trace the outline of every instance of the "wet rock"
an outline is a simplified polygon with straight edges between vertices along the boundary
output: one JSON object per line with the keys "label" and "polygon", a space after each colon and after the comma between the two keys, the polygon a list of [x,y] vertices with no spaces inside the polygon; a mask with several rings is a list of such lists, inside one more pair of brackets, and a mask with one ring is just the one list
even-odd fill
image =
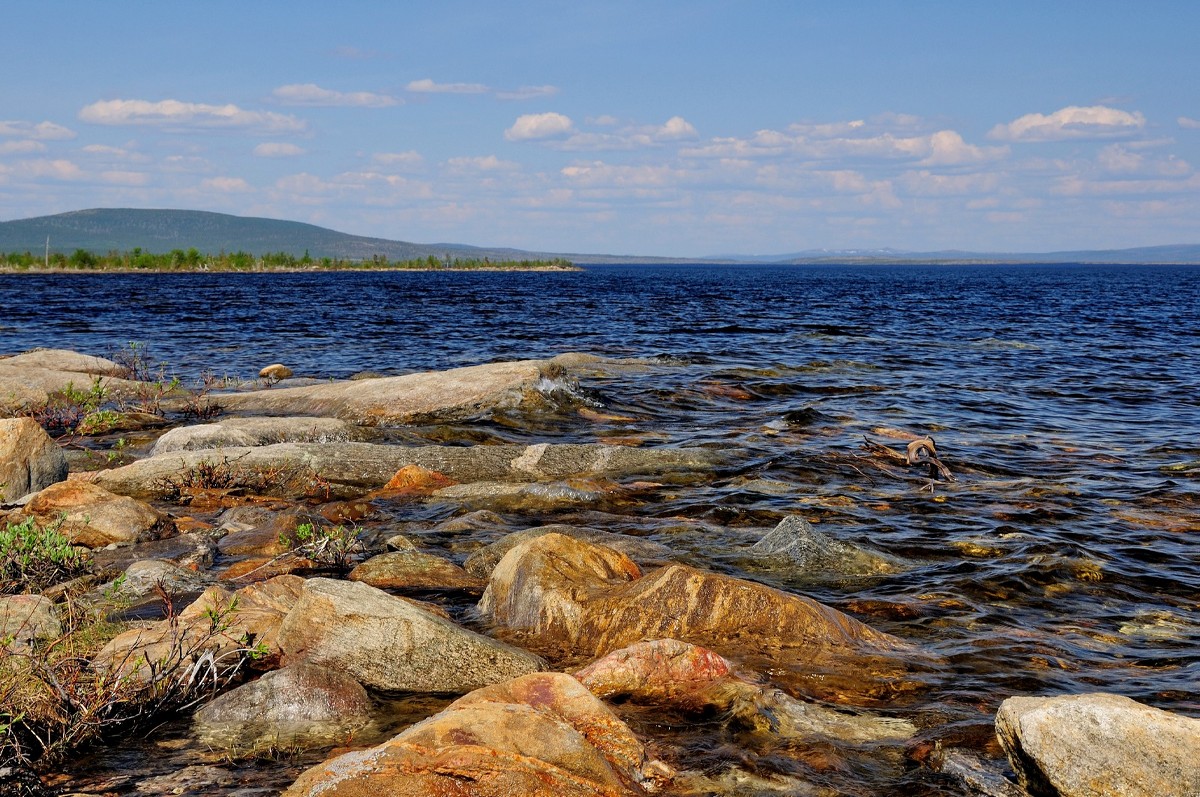
{"label": "wet rock", "polygon": [[780,690],[744,679],[736,674],[732,663],[710,650],[673,639],[644,641],[613,652],[578,672],[575,676],[597,696],[607,698],[622,697],[638,703],[669,706],[684,711],[721,715],[735,722],[741,729],[759,732],[774,743],[791,740],[823,740],[852,744],[893,742],[911,739],[917,728],[907,721],[833,709],[797,700]]}
{"label": "wet rock", "polygon": [[542,377],[543,361],[532,360],[474,366],[441,372],[428,372],[376,379],[344,381],[218,396],[216,400],[227,410],[272,415],[314,415],[336,417],[365,425],[415,423],[436,420],[454,420],[476,417],[491,409],[519,405],[525,392],[532,391]]}
{"label": "wet rock", "polygon": [[366,584],[317,578],[307,580],[298,605],[287,615],[280,632],[280,642],[289,662],[305,660],[346,672],[368,687],[385,690],[452,693],[465,692],[484,685],[543,669],[543,662],[534,655],[467,630]]}
{"label": "wet rock", "polygon": [[156,594],[159,584],[170,593],[183,594],[201,592],[211,584],[211,580],[206,576],[185,567],[163,560],[142,560],[130,564],[124,572],[124,578],[117,592],[120,596],[134,599]]}
{"label": "wet rock", "polygon": [[320,565],[313,560],[296,555],[289,556],[261,557],[252,557],[233,563],[219,573],[218,578],[224,582],[234,582],[241,584],[268,580],[280,575],[305,573],[320,569]]}
{"label": "wet rock", "polygon": [[486,584],[485,580],[475,577],[457,565],[441,557],[419,551],[411,545],[407,548],[374,556],[353,569],[347,577],[352,581],[358,581],[380,589],[403,589],[432,590],[455,589],[482,590]]}
{"label": "wet rock", "polygon": [[190,765],[172,773],[140,779],[136,785],[136,793],[155,795],[177,795],[214,794],[237,783],[238,775],[230,770],[219,767],[204,765]]}
{"label": "wet rock", "polygon": [[454,485],[454,480],[440,473],[415,465],[408,465],[399,469],[382,489],[389,491],[416,492],[424,493]]}
{"label": "wet rock", "polygon": [[257,483],[269,482],[270,493],[281,497],[304,497],[319,489],[324,499],[353,497],[385,485],[402,466],[414,465],[443,474],[458,482],[497,481],[524,482],[562,479],[576,475],[617,476],[645,473],[704,472],[714,469],[724,458],[720,452],[702,448],[643,449],[587,444],[494,445],[465,447],[437,446],[409,447],[350,442],[344,443],[286,443],[264,446],[174,452],[137,461],[120,468],[88,474],[89,480],[115,493],[142,498],[160,498],[172,495],[171,482],[184,474],[214,467],[237,478]]}
{"label": "wet rock", "polygon": [[783,686],[829,699],[860,700],[890,696],[897,690],[915,688],[907,677],[911,665],[930,662],[917,648],[810,599],[776,590],[756,583],[680,565],[669,565],[642,576],[634,562],[616,551],[559,534],[548,534],[515,546],[496,566],[480,603],[480,611],[500,628],[507,629],[531,647],[563,646],[579,655],[597,657],[643,639],[672,638],[701,645],[764,672],[769,671]]}
{"label": "wet rock", "polygon": [[672,551],[665,546],[651,541],[627,535],[603,531],[591,528],[554,524],[511,533],[491,544],[472,553],[463,564],[466,571],[479,578],[488,579],[495,566],[509,550],[526,541],[551,533],[555,533],[609,547],[627,556],[640,566],[661,564],[672,559]]}
{"label": "wet rock", "polygon": [[169,431],[158,440],[150,452],[152,456],[183,450],[200,450],[220,448],[258,446],[287,442],[304,442],[319,443],[342,442],[364,439],[363,433],[352,424],[335,418],[315,417],[250,417],[246,418],[227,418],[215,423],[178,427]]}
{"label": "wet rock", "polygon": [[528,484],[497,482],[478,482],[470,484],[458,485],[437,490],[432,495],[432,500],[464,504],[470,506],[486,506],[499,511],[518,514],[597,505],[610,497],[611,493],[603,489],[590,489],[592,485],[571,482],[555,483],[534,483]]}
{"label": "wet rock", "polygon": [[[67,463],[62,451],[37,422],[29,418],[0,418],[0,501],[12,501],[66,479],[67,475]],[[0,382],[0,395],[4,386]]]}
{"label": "wet rock", "polygon": [[259,378],[264,379],[280,380],[289,378],[294,375],[292,369],[280,363],[275,363],[262,368],[258,374]]}
{"label": "wet rock", "polygon": [[851,543],[838,540],[814,529],[809,522],[798,516],[791,516],[786,518],[746,552],[756,566],[774,569],[785,569],[792,573],[819,577],[825,575],[873,576],[900,572],[905,569],[903,562],[897,558]]}
{"label": "wet rock", "polygon": [[202,743],[238,754],[252,754],[273,749],[318,746],[343,739],[370,722],[372,703],[365,690],[357,681],[343,673],[306,663],[299,663],[264,675],[216,698],[198,711],[194,717],[194,730]]}
{"label": "wet rock", "polygon": [[46,597],[39,595],[13,595],[0,597],[0,647],[7,638],[11,640],[10,646],[23,647],[33,640],[40,639],[52,640],[62,636],[63,629],[52,602]]}
{"label": "wet rock", "polygon": [[1143,705],[1126,697],[1102,693],[1069,696],[1009,698],[1002,703],[996,717],[996,733],[1022,786],[1038,797],[1053,795],[1065,797],[1190,797],[1200,793],[1200,721]]}
{"label": "wet rock", "polygon": [[665,765],[651,759],[627,727],[570,676],[557,673],[538,673],[474,692],[376,748],[340,756],[305,772],[285,793],[285,797],[347,797],[382,793],[399,797],[453,794],[465,797],[618,797],[648,793],[674,774]]}
{"label": "wet rock", "polygon": [[27,512],[36,516],[43,522],[51,522],[65,515],[65,519],[60,530],[76,544],[95,549],[114,543],[134,543],[171,536],[175,529],[165,515],[143,502],[130,497],[116,495],[94,484],[72,479],[49,486],[31,498],[26,507]]}
{"label": "wet rock", "polygon": [[444,521],[433,527],[432,532],[442,534],[459,534],[465,532],[487,530],[506,527],[505,521],[500,515],[490,510],[476,510]]}
{"label": "wet rock", "polygon": [[[285,575],[231,592],[219,587],[210,587],[195,601],[179,612],[176,621],[164,620],[146,628],[133,629],[114,637],[93,659],[93,667],[147,680],[162,672],[159,662],[191,662],[210,652],[218,659],[236,651],[247,643],[261,645],[265,654],[258,664],[263,667],[275,666],[280,657],[278,634],[283,620],[297,602],[305,580],[296,576]],[[212,623],[213,616],[219,616],[229,625],[222,631],[214,633]]]}

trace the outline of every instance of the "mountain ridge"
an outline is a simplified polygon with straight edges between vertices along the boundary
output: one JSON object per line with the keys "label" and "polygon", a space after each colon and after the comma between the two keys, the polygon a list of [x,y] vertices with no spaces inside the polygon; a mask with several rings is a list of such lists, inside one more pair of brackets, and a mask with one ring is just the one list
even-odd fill
{"label": "mountain ridge", "polygon": [[256,255],[275,252],[366,261],[377,255],[393,260],[436,258],[542,259],[564,257],[580,264],[621,263],[644,264],[696,263],[845,264],[1023,263],[1200,264],[1200,244],[1178,244],[1110,250],[1069,250],[1040,253],[973,252],[960,250],[917,252],[888,248],[864,249],[817,249],[778,255],[729,254],[695,258],[547,252],[445,243],[425,244],[349,234],[302,222],[180,209],[95,208],[58,214],[0,222],[0,252],[41,252],[50,238],[50,251],[70,253],[79,248],[98,253],[141,249],[155,254],[191,248],[207,253],[244,251]]}

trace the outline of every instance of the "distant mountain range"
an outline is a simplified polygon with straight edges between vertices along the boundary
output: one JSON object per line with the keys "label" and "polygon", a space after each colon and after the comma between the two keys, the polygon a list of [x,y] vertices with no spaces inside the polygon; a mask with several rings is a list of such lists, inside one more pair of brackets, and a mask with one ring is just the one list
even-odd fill
{"label": "distant mountain range", "polygon": [[565,257],[577,263],[679,263],[698,262],[802,264],[843,263],[911,264],[948,263],[1061,263],[1200,264],[1200,245],[1173,245],[1114,250],[1088,250],[1041,253],[1006,253],[957,251],[914,252],[891,249],[810,250],[782,255],[753,255],[731,254],[700,258],[670,258],[623,255],[554,253],[440,243],[424,244],[352,235],[305,223],[200,211],[156,209],[91,209],[0,223],[0,252],[42,252],[48,238],[50,251],[70,253],[78,249],[101,253],[139,248],[152,254],[192,248],[208,254],[242,251],[256,255],[275,252],[356,260],[382,255],[391,260],[426,258],[431,255],[440,258],[541,259]]}

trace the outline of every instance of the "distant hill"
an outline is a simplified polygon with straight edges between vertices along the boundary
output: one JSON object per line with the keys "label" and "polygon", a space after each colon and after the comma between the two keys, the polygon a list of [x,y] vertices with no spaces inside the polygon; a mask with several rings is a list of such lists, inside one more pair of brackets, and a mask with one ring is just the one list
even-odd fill
{"label": "distant hill", "polygon": [[307,251],[314,259],[323,257],[363,260],[379,254],[391,260],[444,257],[507,259],[528,259],[539,255],[501,247],[492,249],[450,244],[422,244],[350,235],[306,223],[187,210],[123,209],[91,209],[0,223],[0,252],[43,252],[48,237],[51,252],[71,253],[78,249],[101,253],[139,248],[152,254],[192,248],[208,254],[242,251],[255,255],[280,252],[301,256]]}
{"label": "distant hill", "polygon": [[625,255],[552,253],[443,243],[424,244],[352,235],[305,223],[191,210],[145,209],[91,209],[0,223],[0,252],[42,252],[49,237],[51,251],[69,254],[79,248],[101,254],[111,251],[126,252],[138,247],[153,254],[192,248],[211,254],[243,251],[253,255],[280,252],[303,256],[366,260],[377,254],[395,260],[454,257],[504,260],[566,258],[581,264],[618,263],[653,264],[680,263],[877,264],[1030,263],[1161,263],[1200,264],[1200,245],[1170,245],[1117,250],[1089,250],[1042,253],[1006,253],[955,251],[913,252],[891,249],[812,250],[783,255],[723,255],[701,258],[674,258]]}

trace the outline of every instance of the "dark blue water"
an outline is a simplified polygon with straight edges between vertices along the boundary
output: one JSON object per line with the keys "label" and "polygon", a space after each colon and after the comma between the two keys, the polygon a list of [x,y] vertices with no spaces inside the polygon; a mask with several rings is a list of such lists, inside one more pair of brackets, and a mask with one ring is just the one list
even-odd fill
{"label": "dark blue water", "polygon": [[[945,267],[594,267],[578,273],[443,273],[27,275],[0,277],[0,353],[48,345],[105,355],[138,340],[187,380],[205,371],[246,378],[277,360],[304,375],[341,378],[363,370],[398,373],[578,351],[643,361],[621,374],[582,375],[577,391],[599,416],[510,414],[481,425],[494,440],[617,440],[647,444],[703,443],[731,447],[740,465],[719,479],[578,521],[661,540],[692,562],[804,592],[941,653],[952,664],[944,682],[902,710],[930,729],[953,727],[965,746],[980,748],[998,701],[1011,694],[1105,689],[1197,716],[1200,668],[1200,270],[1195,267],[1039,266]],[[809,582],[744,570],[736,554],[783,516],[800,513],[829,533],[912,560],[913,570],[871,583]],[[958,481],[922,491],[923,480],[885,468],[862,447],[864,437],[903,449],[902,433],[931,434]]]}

